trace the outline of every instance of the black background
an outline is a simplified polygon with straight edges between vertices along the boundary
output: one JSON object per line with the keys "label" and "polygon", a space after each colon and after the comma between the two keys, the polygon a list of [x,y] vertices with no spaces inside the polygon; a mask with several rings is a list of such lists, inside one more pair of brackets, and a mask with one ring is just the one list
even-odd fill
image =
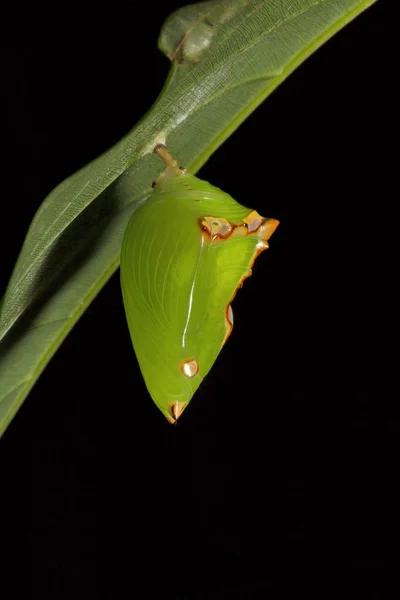
{"label": "black background", "polygon": [[[392,281],[396,274],[388,268],[394,240],[388,233],[398,194],[393,182],[390,143],[395,134],[394,87],[388,77],[388,3],[379,2],[338,34],[299,68],[214,154],[198,175],[231,193],[240,202],[282,222],[258,261],[254,273],[234,300],[235,329],[213,369],[176,427],[170,426],[148,396],[132,350],[116,274],[86,312],[49,365],[0,442],[3,574],[12,573],[13,598],[23,591],[31,598],[159,597],[196,599],[285,597],[294,593],[323,597],[336,587],[356,597],[384,597],[396,559],[389,545],[398,541],[394,520],[400,422],[395,387],[388,385],[393,364]],[[6,154],[2,162],[4,189],[1,212],[1,279],[3,291],[27,229],[38,206],[55,185],[118,141],[150,107],[165,80],[169,63],[155,47],[163,20],[181,2],[164,2],[161,8],[127,1],[118,5],[118,14],[125,31],[131,23],[132,37],[89,45],[71,38],[69,43],[2,49],[2,139]],[[133,34],[139,21],[141,38]]]}

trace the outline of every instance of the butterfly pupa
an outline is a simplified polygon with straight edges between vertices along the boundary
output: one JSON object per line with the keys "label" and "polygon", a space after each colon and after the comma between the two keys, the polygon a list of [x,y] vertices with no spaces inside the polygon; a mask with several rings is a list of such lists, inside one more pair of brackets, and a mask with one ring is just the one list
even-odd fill
{"label": "butterfly pupa", "polygon": [[127,321],[135,353],[148,390],[154,402],[171,423],[175,423],[210,370],[232,330],[233,324],[232,302],[237,290],[251,273],[252,266],[257,256],[268,247],[268,241],[280,222],[274,219],[262,217],[255,211],[241,205],[225,192],[187,172],[172,157],[165,146],[160,144],[154,150],[164,161],[165,169],[155,181],[153,192],[149,199],[132,214],[124,236],[121,253],[121,286]]}

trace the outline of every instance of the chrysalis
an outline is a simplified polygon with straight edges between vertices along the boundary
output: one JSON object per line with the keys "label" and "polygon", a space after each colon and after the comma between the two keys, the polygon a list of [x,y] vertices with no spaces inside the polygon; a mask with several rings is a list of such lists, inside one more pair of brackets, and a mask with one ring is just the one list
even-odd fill
{"label": "chrysalis", "polygon": [[258,254],[268,247],[268,240],[279,224],[277,220],[263,218],[255,211],[238,204],[230,195],[186,172],[171,156],[164,145],[158,145],[154,151],[164,160],[166,168],[156,180],[153,194],[131,217],[124,237],[121,254],[121,285],[127,320],[136,355],[149,392],[155,403],[171,423],[175,423],[215,361],[233,326],[232,300],[244,280],[252,274],[251,268]]}

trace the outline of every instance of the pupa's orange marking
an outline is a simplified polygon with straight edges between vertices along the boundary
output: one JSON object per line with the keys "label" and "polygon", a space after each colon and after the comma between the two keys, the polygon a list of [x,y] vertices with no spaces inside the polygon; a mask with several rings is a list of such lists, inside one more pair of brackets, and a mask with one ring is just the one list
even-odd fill
{"label": "pupa's orange marking", "polygon": [[231,304],[228,304],[228,305],[225,312],[225,318],[227,326],[227,330],[221,347],[225,344],[231,333],[233,329],[234,320],[233,315]]}
{"label": "pupa's orange marking", "polygon": [[252,211],[250,214],[245,217],[244,221],[247,225],[248,233],[251,233],[255,231],[259,228],[261,224],[263,219],[257,212],[258,211]]}
{"label": "pupa's orange marking", "polygon": [[236,225],[221,217],[205,216],[199,220],[201,228],[209,239],[210,243],[220,243],[229,238],[252,236],[257,237],[260,241],[260,245],[257,243],[257,250],[253,262],[260,252],[268,247],[267,241],[280,223],[275,219],[269,219],[261,217],[256,211],[251,211],[244,219],[242,223]]}
{"label": "pupa's orange marking", "polygon": [[172,424],[176,423],[179,418],[186,407],[187,406],[187,402],[180,402],[176,401],[176,402],[171,403],[169,407],[169,414],[167,418]]}
{"label": "pupa's orange marking", "polygon": [[211,243],[219,239],[223,240],[230,237],[231,233],[235,226],[228,222],[226,219],[222,218],[211,217],[205,216],[201,221],[201,226],[203,230],[207,233]]}
{"label": "pupa's orange marking", "polygon": [[199,366],[195,359],[188,359],[181,362],[180,369],[183,375],[187,378],[192,378],[197,374],[199,370]]}
{"label": "pupa's orange marking", "polygon": [[245,280],[252,275],[252,268],[255,261],[261,252],[269,247],[268,240],[279,225],[279,221],[271,218],[264,218],[259,215],[257,211],[253,210],[244,218],[243,222],[237,225],[230,223],[226,218],[206,216],[200,220],[200,225],[203,232],[202,237],[202,245],[207,238],[210,244],[221,243],[228,239],[250,236],[255,237],[259,239],[249,265],[249,269],[239,282],[227,307],[225,313],[225,317],[227,325],[227,331],[224,339],[222,345],[223,346],[233,330],[233,314],[231,306],[238,289],[242,287]]}

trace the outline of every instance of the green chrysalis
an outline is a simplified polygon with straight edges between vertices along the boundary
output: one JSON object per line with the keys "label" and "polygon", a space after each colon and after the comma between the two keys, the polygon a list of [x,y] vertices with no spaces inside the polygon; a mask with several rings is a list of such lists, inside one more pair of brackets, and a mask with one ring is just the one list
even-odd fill
{"label": "green chrysalis", "polygon": [[164,161],[166,168],[154,183],[155,188],[150,198],[133,213],[126,230],[121,250],[121,285],[126,314],[132,341],[141,371],[152,399],[170,422],[175,423],[215,361],[233,326],[231,303],[242,282],[252,273],[251,268],[259,253],[269,247],[267,241],[280,223],[276,220],[263,218],[255,211],[238,204],[230,195],[186,172],[171,156],[164,145],[159,144],[154,150]]}

